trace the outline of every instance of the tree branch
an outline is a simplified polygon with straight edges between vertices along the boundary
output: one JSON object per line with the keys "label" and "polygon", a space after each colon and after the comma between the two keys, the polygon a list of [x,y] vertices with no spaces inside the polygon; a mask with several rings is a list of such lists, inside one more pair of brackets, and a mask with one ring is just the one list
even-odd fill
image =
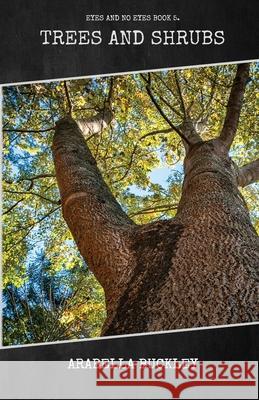
{"label": "tree branch", "polygon": [[99,112],[93,117],[86,119],[80,119],[76,121],[83,134],[83,135],[87,141],[89,140],[94,136],[98,134],[110,124],[113,118],[113,114],[110,108],[105,108],[105,109]]}
{"label": "tree branch", "polygon": [[239,169],[238,181],[238,185],[242,187],[244,187],[255,182],[259,181],[259,159],[256,160],[245,165]]}
{"label": "tree branch", "polygon": [[51,127],[51,128],[37,130],[25,129],[14,129],[16,128],[10,129],[3,129],[3,132],[11,132],[28,133],[40,133],[47,132],[55,129],[53,128],[55,127]]}
{"label": "tree branch", "polygon": [[249,64],[247,63],[238,65],[236,73],[231,90],[227,106],[227,110],[225,119],[223,127],[221,133],[219,137],[225,144],[229,148],[230,148],[234,139],[238,126],[239,119],[243,103],[243,101],[246,85],[248,81],[249,75]]}
{"label": "tree branch", "polygon": [[[164,112],[158,103],[153,94],[151,90],[151,76],[149,73],[149,80],[142,75],[143,80],[147,83],[146,88],[148,95],[160,114],[171,127],[172,129],[176,131],[181,138],[185,148],[187,152],[190,146],[198,142],[201,142],[202,140],[196,131],[194,126],[190,118],[186,113],[185,106],[183,111],[184,113],[184,119],[181,125],[175,126],[171,121]],[[179,86],[178,79],[177,81]],[[181,96],[182,102],[183,100]],[[184,106],[182,103],[182,107]],[[180,85],[179,88],[180,91]]]}
{"label": "tree branch", "polygon": [[[8,252],[14,247],[18,246],[30,233],[36,225],[40,224],[40,223],[49,217],[61,207],[62,206],[59,206],[51,210],[46,214],[32,224],[25,228],[29,228],[28,230],[23,237],[13,244],[8,248],[4,251]],[[17,230],[13,232],[12,231],[12,235],[21,231],[22,230]]]}
{"label": "tree branch", "polygon": [[159,205],[147,207],[133,213],[129,214],[130,217],[134,217],[139,215],[156,213],[159,212],[163,212],[172,210],[177,209],[178,205],[176,204],[161,204],[163,205]]}
{"label": "tree branch", "polygon": [[151,85],[147,85],[146,88],[148,94],[151,100],[160,114],[163,118],[169,125],[172,129],[178,133],[178,134],[182,139],[184,141],[189,145],[191,145],[190,141],[186,138],[178,127],[174,125],[164,112],[160,106],[152,93],[150,86]]}
{"label": "tree branch", "polygon": [[107,102],[109,105],[109,107],[111,102],[113,91],[114,78],[112,76],[110,79],[110,85],[108,94],[107,98]]}
{"label": "tree branch", "polygon": [[178,77],[178,74],[176,70],[175,69],[174,74],[175,80],[178,93],[180,99],[181,107],[183,113],[186,118],[187,115],[185,105],[181,89]]}
{"label": "tree branch", "polygon": [[76,120],[77,123],[82,132],[84,137],[85,137],[86,141],[90,140],[91,138],[100,133],[111,123],[113,118],[113,114],[111,106],[111,102],[113,91],[114,78],[110,78],[110,85],[107,97],[104,102],[104,105],[102,109],[98,111],[96,115],[90,118]]}
{"label": "tree branch", "polygon": [[184,135],[184,137],[188,139],[188,143],[187,140],[184,142],[183,143],[186,151],[188,151],[191,143],[192,146],[193,145],[197,143],[202,142],[202,140],[200,136],[197,132],[195,128],[194,124],[192,120],[189,116],[186,116],[186,117],[182,124],[181,125],[181,129]]}
{"label": "tree branch", "polygon": [[27,191],[20,191],[4,190],[5,193],[15,194],[28,195],[32,195],[41,198],[41,199],[56,205],[61,204],[60,200],[57,200],[57,201],[47,198],[42,195],[38,193]]}
{"label": "tree branch", "polygon": [[24,198],[20,199],[16,202],[10,207],[5,211],[1,214],[4,215],[5,215],[12,211],[18,204],[24,200]]}
{"label": "tree branch", "polygon": [[[172,112],[173,112],[181,118],[183,118],[183,114],[180,112],[173,106],[163,97],[162,98],[161,94],[156,92],[159,96],[163,103],[164,102],[166,104],[168,108],[170,108]],[[167,84],[159,75],[155,74],[153,75],[158,78],[167,89],[170,93],[172,97],[173,95],[175,98],[175,95],[171,89]]]}
{"label": "tree branch", "polygon": [[131,168],[133,161],[135,155],[137,151],[139,143],[146,138],[150,136],[153,136],[159,134],[165,134],[173,132],[173,130],[172,128],[168,128],[168,129],[155,130],[147,133],[148,134],[145,134],[141,137],[138,140],[135,144],[133,148],[127,168],[123,175],[118,179],[112,183],[117,183],[125,179],[127,176]]}
{"label": "tree branch", "polygon": [[67,83],[66,81],[62,82],[64,83],[65,92],[67,100],[68,106],[68,114],[71,115],[72,111],[72,104],[70,98],[69,92],[68,90]]}
{"label": "tree branch", "polygon": [[5,180],[5,184],[6,183],[8,184],[19,183],[23,181],[33,181],[38,179],[42,179],[48,177],[55,177],[55,174],[51,174],[45,173],[47,174],[39,174],[31,177],[27,177],[21,178],[16,181],[13,181]]}

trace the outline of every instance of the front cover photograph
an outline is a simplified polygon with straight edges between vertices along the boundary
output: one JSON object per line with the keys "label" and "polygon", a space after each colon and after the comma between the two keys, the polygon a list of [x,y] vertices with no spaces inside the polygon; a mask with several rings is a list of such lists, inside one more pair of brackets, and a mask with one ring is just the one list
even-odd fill
{"label": "front cover photograph", "polygon": [[12,86],[3,88],[3,116],[4,148],[3,166],[4,282],[3,338],[6,345],[32,343],[99,336],[138,333],[257,321],[257,288],[256,271],[258,263],[258,184],[258,142],[255,138],[258,82],[258,63],[237,64],[179,70],[166,70],[146,73]]}

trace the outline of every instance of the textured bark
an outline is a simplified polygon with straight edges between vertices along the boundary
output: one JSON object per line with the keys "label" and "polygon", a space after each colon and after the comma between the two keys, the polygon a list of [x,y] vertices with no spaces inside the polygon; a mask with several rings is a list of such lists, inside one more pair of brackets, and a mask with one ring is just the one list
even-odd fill
{"label": "textured bark", "polygon": [[246,205],[238,189],[238,171],[228,154],[228,149],[220,139],[197,143],[191,146],[185,159],[185,176],[182,194],[176,217],[172,220],[155,222],[142,226],[135,226],[121,209],[103,180],[94,160],[75,122],[69,118],[58,122],[54,139],[53,152],[58,182],[61,194],[63,213],[82,255],[104,288],[106,296],[108,316],[103,328],[103,335],[122,334],[256,321],[258,317],[257,298],[258,292],[259,240],[251,223]]}
{"label": "textured bark", "polygon": [[68,117],[60,120],[57,124],[53,142],[53,153],[57,179],[61,197],[63,215],[82,255],[105,290],[108,310],[112,307],[120,290],[114,291],[121,282],[125,282],[130,258],[129,245],[130,233],[134,225],[121,208],[115,199],[104,181],[88,148],[81,131],[75,121]]}
{"label": "textured bark", "polygon": [[105,332],[107,334],[153,331],[255,321],[258,317],[258,300],[259,240],[249,218],[249,214],[243,199],[237,188],[237,171],[230,159],[226,148],[220,139],[195,145],[185,159],[185,177],[182,196],[175,219],[170,221],[161,221],[138,228],[134,246],[136,266],[126,291],[122,297],[115,318]]}

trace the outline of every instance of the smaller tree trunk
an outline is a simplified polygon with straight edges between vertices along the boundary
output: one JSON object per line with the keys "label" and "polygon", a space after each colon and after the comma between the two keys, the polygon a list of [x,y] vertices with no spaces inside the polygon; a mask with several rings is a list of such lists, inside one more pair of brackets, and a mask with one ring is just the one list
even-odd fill
{"label": "smaller tree trunk", "polygon": [[129,249],[130,233],[134,225],[119,205],[104,181],[88,148],[80,130],[75,121],[68,117],[57,122],[56,130],[53,141],[53,153],[58,185],[60,190],[63,215],[74,238],[80,252],[104,289],[109,313],[112,312],[113,306],[121,290],[115,290],[121,282],[126,282],[129,266]]}

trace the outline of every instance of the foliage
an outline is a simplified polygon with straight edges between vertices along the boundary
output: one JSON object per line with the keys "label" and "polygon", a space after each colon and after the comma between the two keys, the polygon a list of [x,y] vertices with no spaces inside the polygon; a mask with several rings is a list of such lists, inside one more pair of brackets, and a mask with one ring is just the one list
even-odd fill
{"label": "foliage", "polygon": [[18,288],[13,284],[9,284],[4,288],[3,297],[5,305],[4,312],[3,337],[5,345],[34,343],[50,341],[67,340],[96,336],[100,334],[100,323],[104,320],[105,314],[103,293],[93,276],[81,261],[81,265],[75,265],[69,270],[62,268],[58,273],[52,269],[52,265],[42,252],[35,255],[35,259],[30,262],[27,267],[26,281]]}
{"label": "foliage", "polygon": [[[55,177],[51,151],[53,131],[56,121],[68,112],[69,104],[63,81],[8,87],[3,88],[3,126],[4,130],[3,203],[4,242],[3,279],[6,307],[4,324],[5,344],[21,343],[98,335],[104,316],[104,297],[99,286],[82,262],[75,245],[61,214],[59,194]],[[145,89],[147,74],[133,74],[114,77],[73,80],[66,83],[74,119],[89,118],[104,108],[110,92],[114,121],[98,135],[90,135],[87,142],[106,181],[122,206],[137,223],[144,223],[161,218],[174,217],[181,193],[184,150],[180,139],[158,112]],[[218,66],[151,73],[153,93],[159,105],[176,126],[183,122],[182,99],[204,140],[216,137],[222,126],[226,110],[226,106],[236,67],[232,65]],[[239,126],[231,152],[234,161],[240,166],[256,158],[259,148],[259,137],[256,124],[259,98],[255,96],[259,70],[257,64],[252,64]],[[35,267],[35,256],[37,248],[47,264],[47,272],[45,261],[38,264],[43,276],[54,281],[48,284],[49,291],[55,281],[57,297],[61,296],[60,289],[64,278],[70,291],[68,297],[63,293],[63,301],[66,305],[66,310],[55,307],[51,309],[51,298],[45,293],[46,305],[36,300],[37,290],[24,306],[24,295],[37,280],[32,272]],[[259,230],[258,185],[254,184],[243,190],[254,225]],[[48,326],[53,324],[52,317],[56,319],[56,334],[50,337],[44,330],[44,319],[49,318]],[[10,291],[15,297],[21,317],[17,323],[8,295]],[[76,290],[77,284],[82,281],[84,289],[79,294]],[[167,181],[161,179],[161,167],[167,172]],[[26,308],[38,322],[32,325]]]}

